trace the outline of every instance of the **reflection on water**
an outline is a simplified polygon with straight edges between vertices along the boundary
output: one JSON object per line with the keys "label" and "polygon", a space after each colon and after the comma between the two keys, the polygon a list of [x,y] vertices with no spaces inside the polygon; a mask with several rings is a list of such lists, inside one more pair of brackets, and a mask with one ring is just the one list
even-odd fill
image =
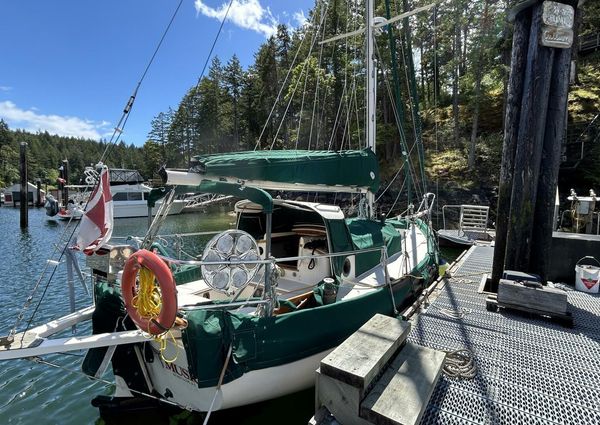
{"label": "reflection on water", "polygon": [[[203,415],[165,408],[149,412],[122,413],[101,418],[89,402],[97,395],[111,395],[112,385],[91,380],[78,372],[85,352],[75,352],[68,355],[51,355],[44,358],[65,369],[57,369],[23,360],[0,362],[0,416],[4,424],[128,424],[170,424],[203,424]],[[19,209],[1,207],[0,212],[0,257],[0,335],[8,334],[35,284],[39,279],[39,289],[24,317],[20,329],[26,324],[40,300],[41,293],[46,290],[44,302],[40,303],[32,326],[69,313],[68,292],[64,262],[57,269],[51,281],[52,266],[42,275],[41,273],[60,236],[72,234],[72,227],[66,228],[67,224],[47,217],[43,209],[29,209],[29,229],[19,230]],[[306,424],[314,410],[314,392],[312,389],[271,401],[212,414],[210,424],[266,424],[271,423]],[[160,233],[177,234],[225,229],[232,226],[235,219],[225,207],[208,212],[167,217]],[[148,224],[146,218],[116,219],[113,236],[122,237],[144,234]],[[80,285],[75,283],[76,307],[81,308],[89,304],[90,300]],[[90,323],[78,325],[77,334],[91,334]],[[201,242],[183,246],[193,252]],[[107,374],[104,378],[110,382],[111,377]],[[69,331],[60,336],[71,335]]]}

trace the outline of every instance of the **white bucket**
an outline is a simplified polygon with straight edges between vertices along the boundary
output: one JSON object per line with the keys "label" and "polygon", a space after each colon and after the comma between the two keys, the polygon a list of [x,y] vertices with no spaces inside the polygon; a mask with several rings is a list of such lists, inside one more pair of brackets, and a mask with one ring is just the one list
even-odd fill
{"label": "white bucket", "polygon": [[[580,259],[575,266],[576,275],[575,284],[577,290],[590,293],[598,293],[600,288],[600,262],[591,256],[587,256]],[[591,265],[580,265],[579,263],[585,259],[593,259],[599,266]]]}

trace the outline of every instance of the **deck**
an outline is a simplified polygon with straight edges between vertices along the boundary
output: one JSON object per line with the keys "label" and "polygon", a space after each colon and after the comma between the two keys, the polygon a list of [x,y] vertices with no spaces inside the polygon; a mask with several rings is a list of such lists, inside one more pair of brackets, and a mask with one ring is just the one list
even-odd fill
{"label": "deck", "polygon": [[[574,317],[574,327],[570,329],[542,318],[535,318],[504,311],[498,313],[488,312],[485,305],[486,294],[478,293],[482,274],[491,271],[493,247],[473,246],[460,261],[446,285],[434,294],[435,298],[430,307],[415,318],[408,342],[446,351],[467,348],[473,352],[478,370],[474,380],[460,380],[441,376],[420,424],[600,424],[600,296],[572,291],[568,292],[569,307]],[[451,318],[449,312],[464,311],[464,317],[460,319]]]}

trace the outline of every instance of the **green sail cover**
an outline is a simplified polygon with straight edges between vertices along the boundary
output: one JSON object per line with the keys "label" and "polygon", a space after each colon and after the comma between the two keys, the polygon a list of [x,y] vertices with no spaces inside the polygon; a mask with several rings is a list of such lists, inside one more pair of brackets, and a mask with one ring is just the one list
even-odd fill
{"label": "green sail cover", "polygon": [[199,173],[211,178],[228,177],[246,181],[278,182],[288,184],[338,186],[358,188],[376,193],[380,183],[379,171],[376,155],[369,149],[363,150],[348,150],[339,152],[325,151],[290,150],[257,151],[239,152],[197,156],[193,158],[192,167],[190,171]]}
{"label": "green sail cover", "polygon": [[[217,385],[229,346],[232,345],[232,358],[225,372],[223,384],[229,382],[249,371],[287,364],[332,348],[338,345],[376,313],[391,315],[394,311],[388,287],[378,289],[369,294],[346,301],[270,317],[256,317],[233,311],[215,310],[198,310],[185,312],[188,326],[183,332],[183,341],[189,363],[190,374],[197,380],[198,387],[203,388]],[[407,280],[393,288],[397,305],[402,305],[407,299],[412,289],[411,281]]]}

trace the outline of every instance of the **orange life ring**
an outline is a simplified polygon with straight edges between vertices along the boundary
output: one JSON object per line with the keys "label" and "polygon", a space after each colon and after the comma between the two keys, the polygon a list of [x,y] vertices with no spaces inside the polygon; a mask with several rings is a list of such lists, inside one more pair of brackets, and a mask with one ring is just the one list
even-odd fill
{"label": "orange life ring", "polygon": [[[123,272],[121,284],[122,294],[128,315],[140,329],[154,335],[162,334],[172,327],[176,319],[177,307],[177,294],[175,282],[169,266],[154,253],[144,249],[142,249],[131,255],[126,262]],[[142,316],[133,305],[133,299],[137,293],[136,283],[138,272],[143,266],[153,272],[159,285],[161,294],[161,309],[157,318],[150,318]]]}

